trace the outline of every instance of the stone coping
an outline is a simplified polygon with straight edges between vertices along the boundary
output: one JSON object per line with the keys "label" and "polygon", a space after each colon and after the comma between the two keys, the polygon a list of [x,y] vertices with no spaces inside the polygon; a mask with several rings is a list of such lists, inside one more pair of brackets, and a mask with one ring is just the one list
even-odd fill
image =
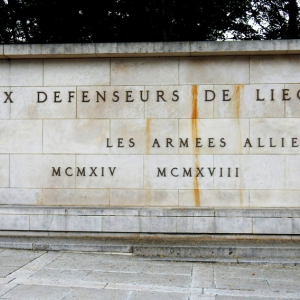
{"label": "stone coping", "polygon": [[257,41],[233,41],[201,42],[151,42],[129,43],[112,43],[60,44],[10,44],[0,45],[0,59],[13,59],[36,58],[77,58],[100,57],[148,57],[153,56],[157,57],[178,56],[209,56],[232,55],[271,55],[294,54],[300,54],[300,40],[297,39],[293,40],[279,40]]}

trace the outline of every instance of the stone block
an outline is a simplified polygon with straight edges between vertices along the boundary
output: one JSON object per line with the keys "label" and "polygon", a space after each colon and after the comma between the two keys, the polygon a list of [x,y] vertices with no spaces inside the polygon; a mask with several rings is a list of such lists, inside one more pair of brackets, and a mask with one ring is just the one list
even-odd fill
{"label": "stone block", "polygon": [[[110,147],[110,153],[115,154],[178,154],[178,120],[172,119],[167,120],[151,119],[141,119],[135,120],[131,119],[127,120],[123,119],[121,120],[111,120],[111,134],[110,145],[114,147]],[[123,148],[117,146],[120,138],[123,138],[122,142]],[[130,139],[133,139],[134,145],[130,143]]]}
{"label": "stone block", "polygon": [[137,58],[133,59],[129,58],[111,58],[111,84],[114,85],[167,85],[178,84],[178,58]]}
{"label": "stone block", "polygon": [[202,86],[195,85],[191,86],[185,85],[179,86],[145,86],[145,94],[149,92],[149,100],[145,104],[145,118],[152,118],[191,118],[196,119],[209,118],[213,118],[213,108],[214,104],[213,101],[204,101],[205,93],[205,89],[212,90],[212,86]]}
{"label": "stone block", "polygon": [[238,85],[225,85],[214,85],[212,89],[207,91],[207,96],[202,98],[212,100],[214,107],[214,118],[233,118],[237,119],[244,118],[271,118],[284,117],[285,109],[285,101],[282,100],[284,91],[284,84],[256,84],[246,85],[242,84]]}
{"label": "stone block", "polygon": [[[50,205],[57,206],[109,206],[110,198],[109,194],[109,190],[103,189],[44,189],[43,192],[43,202],[42,200],[43,205],[52,206]],[[1,196],[1,189],[0,194]]]}
{"label": "stone block", "polygon": [[65,86],[88,85],[110,85],[110,60],[105,58],[91,58],[89,59],[53,59],[44,61],[44,86]]}
{"label": "stone block", "polygon": [[285,117],[296,118],[300,117],[300,108],[299,104],[300,96],[300,85],[298,84],[285,84],[284,88],[286,89],[286,93],[289,95],[285,98],[289,99],[290,97],[290,100],[285,101]]}
{"label": "stone block", "polygon": [[[285,101],[282,100],[283,94],[284,84],[252,84],[250,85],[245,85],[241,91],[241,96],[239,112],[240,117],[245,118],[280,118],[284,117]],[[258,101],[257,99],[262,99]]]}
{"label": "stone block", "polygon": [[271,55],[273,56],[252,56],[250,59],[250,82],[253,83],[299,83],[300,79],[300,75],[298,71],[298,66],[300,62],[300,58],[299,55],[295,55],[277,56]]}
{"label": "stone block", "polygon": [[42,190],[40,189],[20,189],[12,188],[6,189],[2,188],[4,189],[0,189],[0,204],[3,205],[41,205],[42,203]]}
{"label": "stone block", "polygon": [[42,153],[42,121],[38,120],[0,120],[0,130],[1,134],[0,147],[0,153]]}
{"label": "stone block", "polygon": [[203,99],[215,99],[207,103],[212,102],[214,106],[214,118],[234,118],[239,119],[242,114],[242,104],[244,96],[244,91],[245,85],[242,84],[238,85],[214,85],[212,89],[207,89],[207,97],[203,97]]}
{"label": "stone block", "polygon": [[[76,118],[76,90],[72,87],[61,87],[57,88],[49,87],[12,87],[12,98],[14,102],[11,106],[11,119],[59,119],[64,118],[68,119],[72,118]],[[62,101],[60,102],[55,102],[55,92],[57,97],[56,101]]]}
{"label": "stone block", "polygon": [[230,233],[235,234],[233,233],[244,234],[242,233],[247,234],[253,233],[252,230],[252,218],[234,217],[219,217],[215,219],[216,227],[216,233]]}
{"label": "stone block", "polygon": [[175,217],[145,217],[141,216],[140,219],[140,232],[149,233],[153,232],[158,233],[176,233],[177,231],[177,218]]}
{"label": "stone block", "polygon": [[186,58],[179,58],[179,83],[183,84],[249,84],[249,58],[241,56],[230,57],[226,57],[208,57]]}
{"label": "stone block", "polygon": [[[10,186],[17,188],[75,188],[75,175],[69,177],[67,174],[75,173],[75,155],[10,155]],[[53,169],[53,168],[55,168],[56,174]],[[60,177],[59,174],[59,167],[60,169]],[[68,168],[73,168],[71,169],[65,170]]]}
{"label": "stone block", "polygon": [[[8,96],[12,97],[12,95],[10,95],[11,89],[10,87],[0,87],[0,100],[1,98],[0,105],[0,119],[9,119],[10,117],[11,103]],[[0,62],[0,79],[1,77],[1,60]]]}
{"label": "stone block", "polygon": [[88,119],[84,120],[43,120],[43,153],[73,153],[96,154],[103,154],[109,152],[109,148],[106,147],[106,141],[109,136],[109,120],[95,120]]}
{"label": "stone block", "polygon": [[253,218],[253,234],[281,234],[288,235],[293,233],[292,226],[292,218]]}
{"label": "stone block", "polygon": [[189,217],[212,217],[216,214],[215,213],[214,209],[207,209],[203,208],[199,209],[179,208],[163,208],[165,209],[159,208],[140,208],[139,213],[140,216],[162,217],[178,217],[182,218]]}
{"label": "stone block", "polygon": [[139,221],[139,217],[137,216],[103,216],[102,219],[102,228],[103,232],[138,232],[140,231],[139,226],[140,228]]}
{"label": "stone block", "polygon": [[202,207],[249,207],[249,191],[245,190],[201,190],[200,193],[199,203],[198,202],[198,192],[195,192],[195,190],[179,190],[179,207],[196,207],[198,204]]}
{"label": "stone block", "polygon": [[1,155],[0,156],[0,187],[9,187],[10,185],[10,174],[9,170],[10,166],[9,155],[3,155],[5,154]]}
{"label": "stone block", "polygon": [[254,119],[250,120],[250,132],[251,130],[250,139],[253,147],[249,149],[251,154],[299,154],[300,140],[297,136],[297,129],[300,125],[300,120],[292,118],[291,119],[283,118],[269,118],[267,119]]}
{"label": "stone block", "polygon": [[0,86],[10,86],[10,76],[9,78],[10,65],[8,61],[6,60],[0,60]]}
{"label": "stone block", "polygon": [[43,60],[11,60],[9,63],[9,73],[8,77],[10,86],[42,86],[44,77],[43,72]]}
{"label": "stone block", "polygon": [[156,206],[159,207],[178,207],[178,192],[175,190],[144,190],[114,189],[110,189],[110,206],[133,206],[137,207],[141,206],[150,207]]}
{"label": "stone block", "polygon": [[66,231],[77,232],[101,232],[102,230],[102,217],[100,216],[67,216],[66,219]]}
{"label": "stone block", "polygon": [[179,120],[179,136],[184,142],[187,138],[189,142],[189,147],[186,147],[181,144],[179,150],[179,154],[245,154],[249,153],[249,149],[243,147],[244,142],[249,135],[249,120],[242,119],[238,120],[225,119],[221,120],[217,119],[201,120]]}
{"label": "stone block", "polygon": [[25,230],[29,230],[29,216],[27,215],[16,215],[18,214],[12,215],[7,215],[1,214],[0,217],[0,230],[18,230],[22,231]]}
{"label": "stone block", "polygon": [[[80,176],[76,176],[76,188],[128,188],[139,189],[143,187],[143,157],[139,155],[134,156],[114,155],[76,155],[76,167],[82,171],[85,167],[86,177],[77,172]],[[95,172],[97,176],[94,175],[91,168],[96,168]]]}
{"label": "stone block", "polygon": [[188,218],[177,218],[177,233],[185,233],[183,234],[190,233],[207,233],[207,234],[211,233],[215,233],[215,218],[213,217],[192,217]]}
{"label": "stone block", "polygon": [[[144,158],[145,189],[212,189],[214,177],[210,175],[208,167],[213,171],[213,156],[203,155],[156,155],[152,155]],[[199,172],[198,168],[204,168],[202,174],[206,177],[197,176]]]}
{"label": "stone block", "polygon": [[292,221],[292,234],[299,235],[300,233],[300,218],[293,218]]}
{"label": "stone block", "polygon": [[[217,173],[221,174],[220,168],[222,168],[223,177],[216,176],[214,179],[214,188],[217,189],[285,189],[285,157],[281,155],[272,155],[268,156],[260,155],[252,155],[248,156],[236,155],[214,155],[214,166],[218,168]],[[238,177],[236,177],[236,168],[238,168]],[[228,168],[230,168],[230,177],[228,177],[229,173]]]}
{"label": "stone block", "polygon": [[105,118],[103,119],[112,118],[117,119],[121,118],[128,119],[144,118],[144,103],[141,99],[141,92],[144,98],[144,87],[134,86],[120,86],[116,87],[106,86],[97,86],[95,87],[81,86],[77,88],[77,118]]}
{"label": "stone block", "polygon": [[298,190],[253,190],[251,191],[250,192],[250,207],[283,207],[281,208],[288,207],[300,207],[300,191]]}
{"label": "stone block", "polygon": [[227,209],[215,209],[215,216],[218,217],[238,217],[255,218],[253,217],[262,218],[288,218],[292,217],[292,214],[290,210],[286,209],[275,209],[277,208],[271,209],[263,209],[251,208],[245,209],[235,208],[231,209],[225,208]]}
{"label": "stone block", "polygon": [[289,155],[291,156],[286,156],[286,189],[300,189],[300,155]]}
{"label": "stone block", "polygon": [[66,216],[62,215],[61,215],[41,214],[43,215],[30,215],[30,230],[37,231],[67,231],[66,228]]}
{"label": "stone block", "polygon": [[108,207],[94,208],[96,207],[90,208],[81,208],[75,207],[77,208],[66,208],[64,212],[68,215],[81,215],[86,216],[84,215],[99,216],[138,216],[139,214],[139,208],[118,207],[114,208],[115,207]]}

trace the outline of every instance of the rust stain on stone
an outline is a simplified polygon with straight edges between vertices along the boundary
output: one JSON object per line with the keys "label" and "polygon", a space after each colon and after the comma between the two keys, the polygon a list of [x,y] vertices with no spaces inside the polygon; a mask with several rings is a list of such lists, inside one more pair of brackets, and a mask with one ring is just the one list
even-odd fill
{"label": "rust stain on stone", "polygon": [[241,95],[243,88],[244,90],[244,85],[236,85],[234,91],[233,95],[233,99],[235,107],[235,114],[237,119],[239,134],[239,153],[242,153],[242,137],[240,125],[240,118],[241,100]]}
{"label": "rust stain on stone", "polygon": [[194,119],[198,119],[198,109],[197,105],[198,91],[198,87],[197,85],[193,85],[192,88],[192,117],[190,118]]}
{"label": "rust stain on stone", "polygon": [[151,119],[147,119],[146,128],[146,154],[149,154],[150,153],[151,143]]}
{"label": "rust stain on stone", "polygon": [[[198,120],[199,116],[198,107],[198,86],[193,84],[192,89],[192,113],[191,117],[192,125],[192,136],[194,142],[198,136]],[[200,193],[199,185],[197,177],[194,177],[194,192],[195,206],[200,208],[201,204]],[[199,148],[194,148],[195,150],[195,155],[194,160],[195,158],[195,164],[196,168],[199,168],[198,156],[196,155],[199,154]]]}
{"label": "rust stain on stone", "polygon": [[240,113],[241,97],[241,93],[244,87],[244,85],[236,85],[234,91],[233,96],[233,100],[235,104],[235,108],[236,118],[240,119]]}

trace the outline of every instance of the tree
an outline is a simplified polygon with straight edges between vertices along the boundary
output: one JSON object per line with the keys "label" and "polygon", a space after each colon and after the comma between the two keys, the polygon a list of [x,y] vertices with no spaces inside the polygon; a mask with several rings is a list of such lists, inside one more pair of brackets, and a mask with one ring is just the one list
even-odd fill
{"label": "tree", "polygon": [[261,0],[257,1],[253,1],[252,6],[249,12],[254,25],[255,25],[257,33],[257,37],[261,39],[295,39],[299,38],[300,21],[299,16],[299,0]]}
{"label": "tree", "polygon": [[230,38],[235,40],[250,39],[268,39],[299,38],[300,23],[299,16],[299,0],[196,0],[149,0],[145,1],[137,0],[102,0],[97,2],[89,0],[0,0],[0,43],[65,43],[88,42],[127,42],[154,41],[221,40]]}

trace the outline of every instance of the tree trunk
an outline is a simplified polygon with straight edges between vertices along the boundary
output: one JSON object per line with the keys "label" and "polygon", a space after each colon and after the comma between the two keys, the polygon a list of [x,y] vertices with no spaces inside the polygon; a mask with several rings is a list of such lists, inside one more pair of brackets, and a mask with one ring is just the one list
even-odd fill
{"label": "tree trunk", "polygon": [[291,39],[298,39],[298,29],[297,18],[299,10],[296,0],[289,0],[289,21],[288,34],[288,38]]}

